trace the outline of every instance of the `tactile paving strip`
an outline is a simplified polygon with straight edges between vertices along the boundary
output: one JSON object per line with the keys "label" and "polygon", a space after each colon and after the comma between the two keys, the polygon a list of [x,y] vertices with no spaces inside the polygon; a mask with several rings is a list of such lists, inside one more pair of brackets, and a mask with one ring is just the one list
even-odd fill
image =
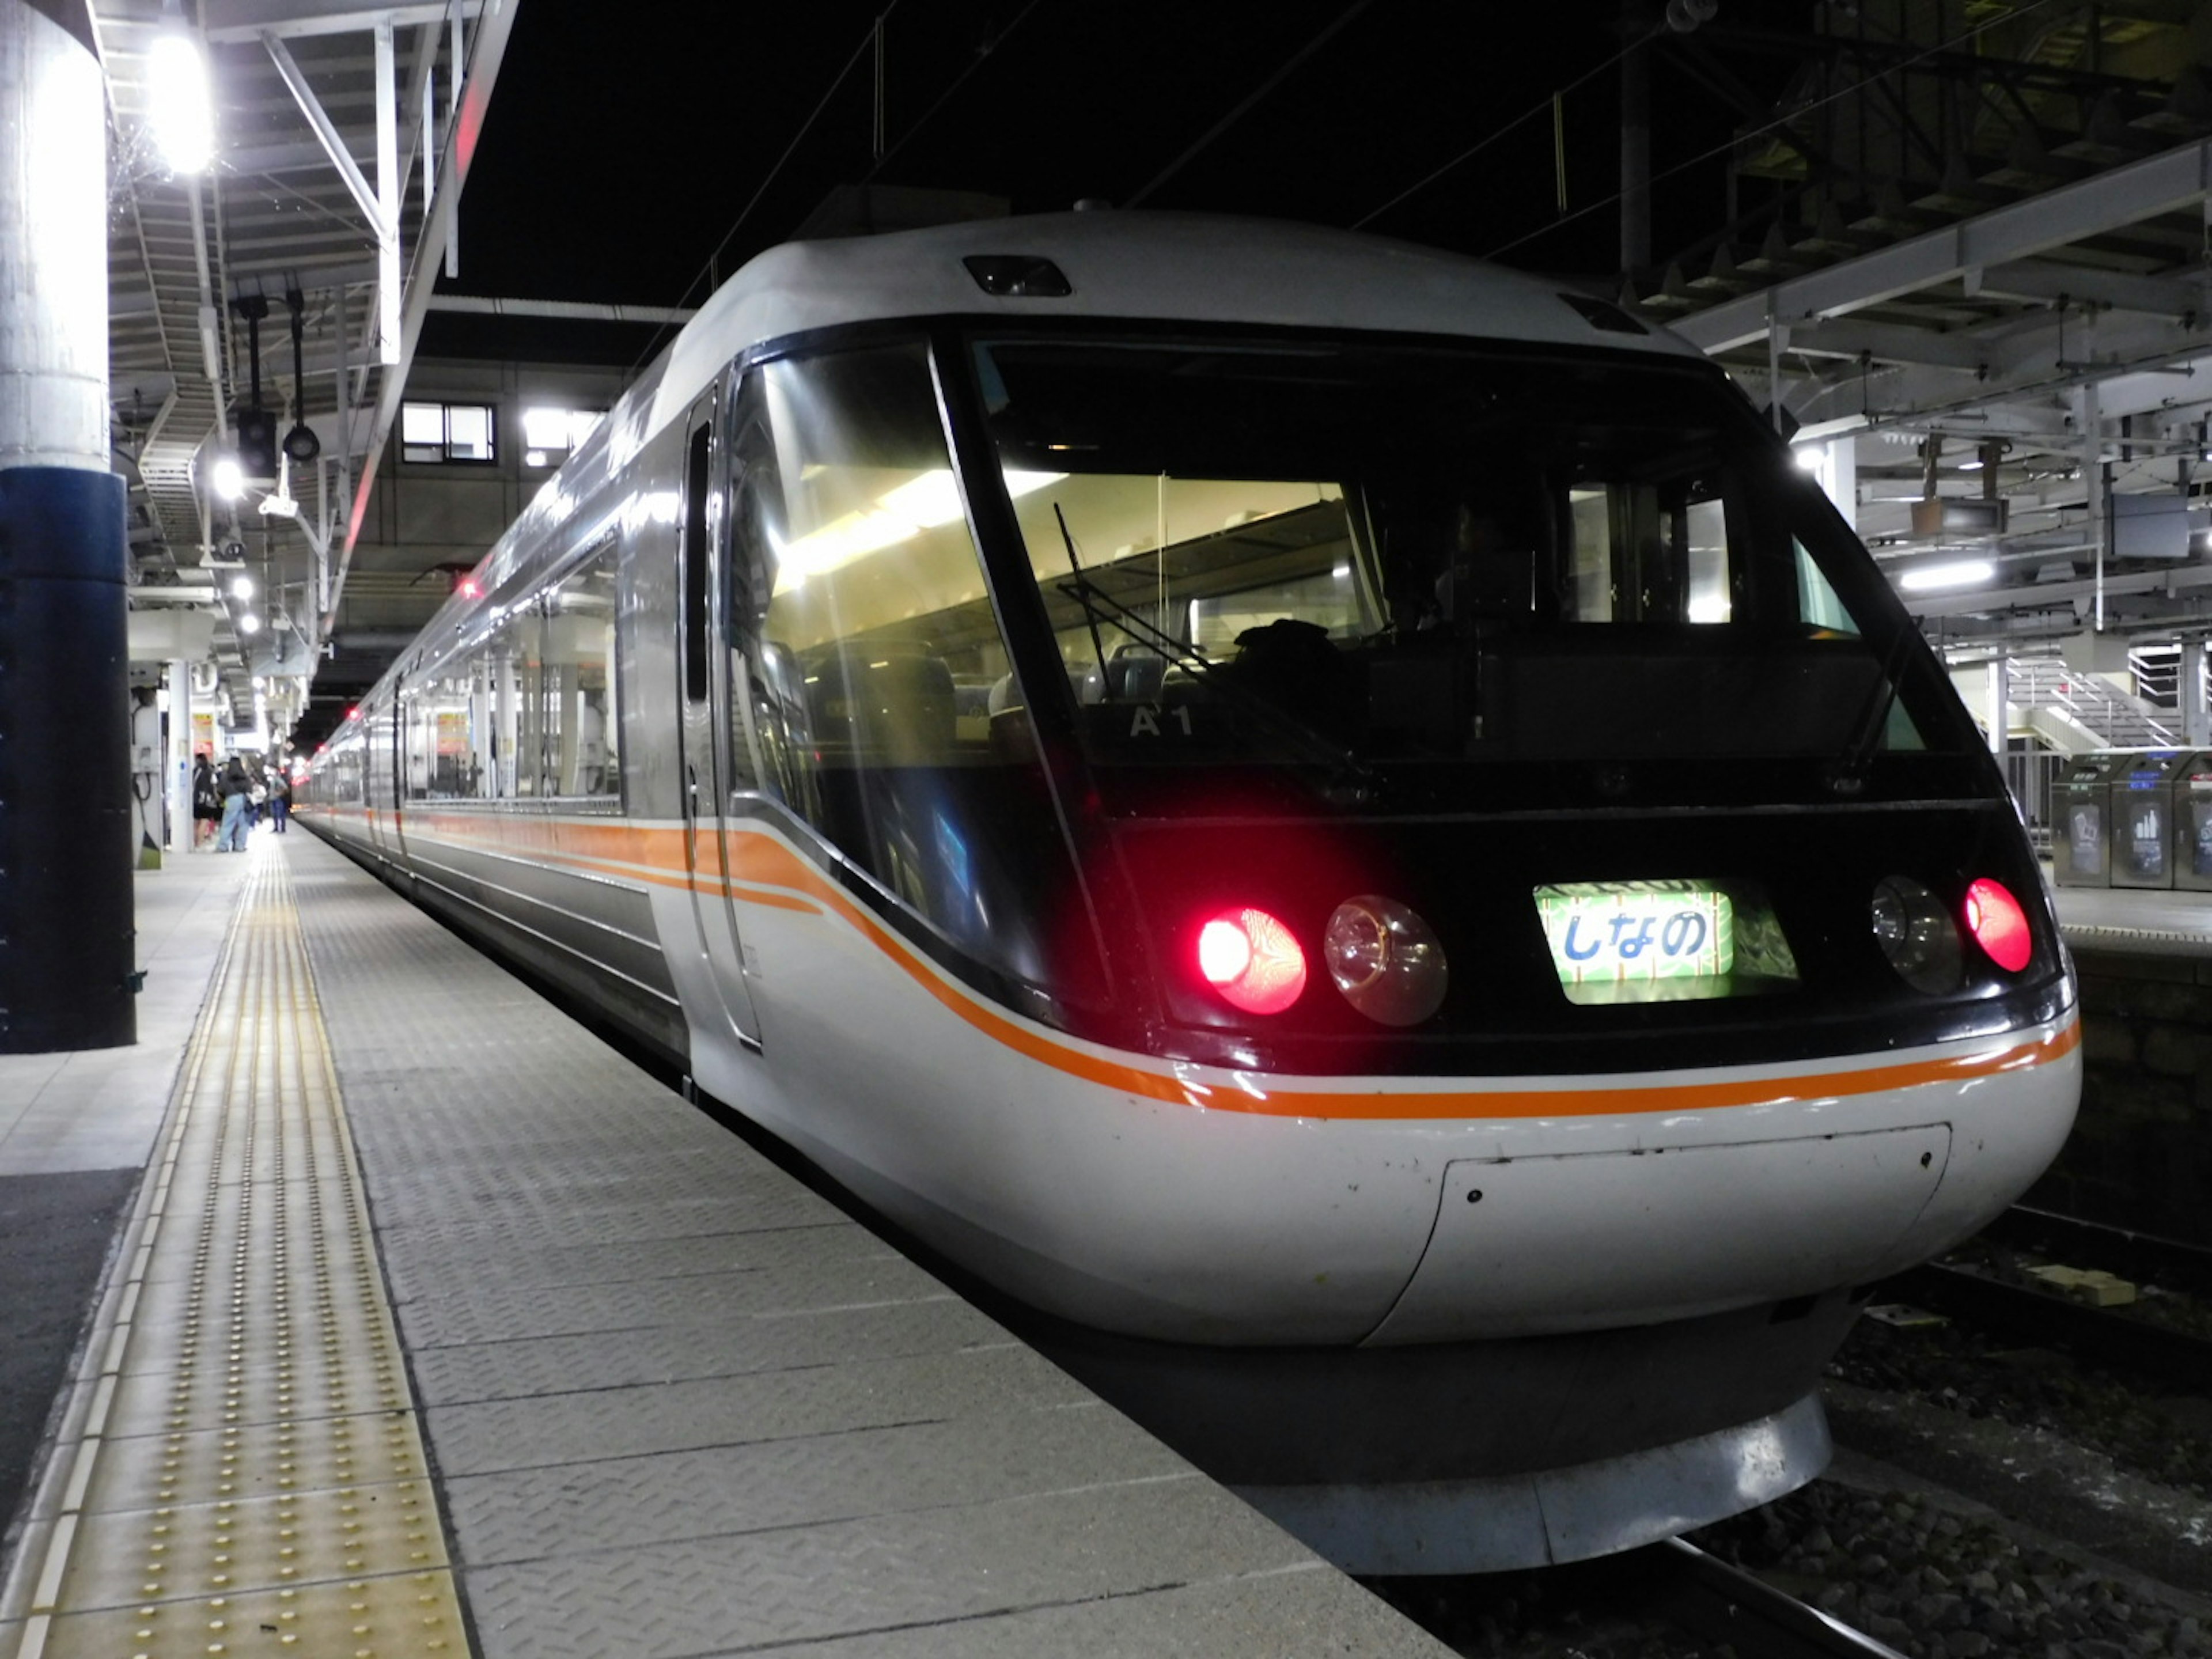
{"label": "tactile paving strip", "polygon": [[470,1650],[355,1160],[283,860],[264,845],[241,898],[141,1197],[129,1250],[106,1293],[110,1322],[80,1436],[57,1454],[61,1498],[37,1566],[17,1659],[297,1652],[325,1659],[464,1655]]}

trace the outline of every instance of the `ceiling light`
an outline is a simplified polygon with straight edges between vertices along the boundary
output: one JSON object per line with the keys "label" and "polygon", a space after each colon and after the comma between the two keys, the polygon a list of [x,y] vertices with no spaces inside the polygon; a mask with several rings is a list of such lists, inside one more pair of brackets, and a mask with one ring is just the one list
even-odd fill
{"label": "ceiling light", "polygon": [[1816,446],[1802,446],[1793,448],[1792,453],[1796,465],[1806,471],[1815,472],[1821,469],[1825,459],[1821,448]]}
{"label": "ceiling light", "polygon": [[149,64],[150,120],[157,145],[167,165],[176,173],[197,173],[204,171],[211,159],[214,145],[212,106],[206,65],[199,47],[179,19],[162,27],[153,44]]}
{"label": "ceiling light", "polygon": [[1990,580],[1995,575],[1995,565],[1989,560],[1974,559],[1923,566],[1904,572],[1898,579],[1898,586],[1911,592],[1972,586]]}
{"label": "ceiling light", "polygon": [[240,600],[251,599],[255,591],[254,584],[249,575],[239,574],[232,579],[229,590],[233,597]]}
{"label": "ceiling light", "polygon": [[215,494],[224,501],[236,501],[244,493],[244,475],[240,463],[234,456],[226,455],[216,460],[210,474],[210,485]]}
{"label": "ceiling light", "polygon": [[[803,584],[810,577],[831,572],[879,550],[913,539],[927,530],[954,523],[963,515],[963,505],[951,471],[941,468],[927,471],[883,494],[874,503],[850,513],[787,544],[775,542],[778,562],[775,591],[780,596]],[[1009,496],[1018,499],[1058,482],[1068,475],[1007,469],[1003,475]]]}
{"label": "ceiling light", "polygon": [[257,633],[262,626],[260,619],[250,612],[241,615],[237,620],[236,626],[239,632],[247,635]]}

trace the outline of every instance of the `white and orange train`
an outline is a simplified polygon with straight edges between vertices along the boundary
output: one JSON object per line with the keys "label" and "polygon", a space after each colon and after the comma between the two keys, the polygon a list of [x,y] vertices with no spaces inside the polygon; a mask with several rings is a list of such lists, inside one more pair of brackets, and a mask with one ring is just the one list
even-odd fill
{"label": "white and orange train", "polygon": [[314,763],[304,818],[409,892],[590,1001],[948,1260],[1054,1319],[1057,1358],[1112,1391],[1136,1378],[1145,1420],[1328,1555],[1360,1571],[1452,1571],[1570,1559],[1644,1541],[1769,1499],[1813,1477],[1828,1455],[1816,1379],[1871,1284],[1968,1234],[2034,1180],[2069,1130],[2079,1085],[2071,975],[2018,817],[1976,730],[1865,550],[1716,367],[1607,303],[1431,250],[1281,225],[1102,211],[779,247],[732,277],[592,433]]}

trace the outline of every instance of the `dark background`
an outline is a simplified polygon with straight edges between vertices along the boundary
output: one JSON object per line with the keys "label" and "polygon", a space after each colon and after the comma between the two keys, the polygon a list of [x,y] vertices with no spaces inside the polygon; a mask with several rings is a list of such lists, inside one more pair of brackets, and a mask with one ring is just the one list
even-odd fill
{"label": "dark background", "polygon": [[[1533,6],[1446,0],[919,0],[795,6],[526,0],[520,11],[460,211],[461,276],[447,291],[499,296],[693,306],[750,256],[786,238],[835,185],[866,181],[983,191],[1010,198],[1016,213],[1062,210],[1085,197],[1124,205],[1262,86],[1266,94],[1148,195],[1145,207],[1263,215],[1369,229],[1547,270],[1597,276],[1618,270],[1620,81],[1620,0]],[[1725,146],[1747,118],[1689,71],[1683,44],[1668,38],[1651,54],[1654,258],[1718,229],[1726,213]],[[1771,35],[1805,28],[1808,0],[1725,0],[1694,45],[1767,106],[1784,91],[1797,58]],[[641,332],[463,320],[434,316],[425,350],[620,358]],[[884,14],[887,154],[875,157],[873,21]],[[1551,94],[1562,88],[1569,214],[1557,207]],[[1436,169],[1532,110],[1534,114],[1395,207],[1375,212]],[[1328,40],[1275,81],[1327,29]]]}

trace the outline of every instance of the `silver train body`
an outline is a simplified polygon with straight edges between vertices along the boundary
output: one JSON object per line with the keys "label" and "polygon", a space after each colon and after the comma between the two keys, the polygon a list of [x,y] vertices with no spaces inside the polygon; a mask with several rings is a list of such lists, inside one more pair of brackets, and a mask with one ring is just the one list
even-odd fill
{"label": "silver train body", "polygon": [[303,819],[426,903],[587,1000],[947,1260],[1051,1318],[1066,1363],[1330,1556],[1358,1571],[1451,1571],[1563,1560],[1636,1544],[1770,1499],[1816,1474],[1828,1454],[1816,1378],[1870,1284],[1966,1236],[2038,1176],[2070,1127],[2079,1086],[2072,977],[2015,812],[1972,725],[1864,550],[1715,368],[1607,305],[1437,252],[1273,224],[1087,213],[775,249],[730,280],[583,444],[313,763]]}

